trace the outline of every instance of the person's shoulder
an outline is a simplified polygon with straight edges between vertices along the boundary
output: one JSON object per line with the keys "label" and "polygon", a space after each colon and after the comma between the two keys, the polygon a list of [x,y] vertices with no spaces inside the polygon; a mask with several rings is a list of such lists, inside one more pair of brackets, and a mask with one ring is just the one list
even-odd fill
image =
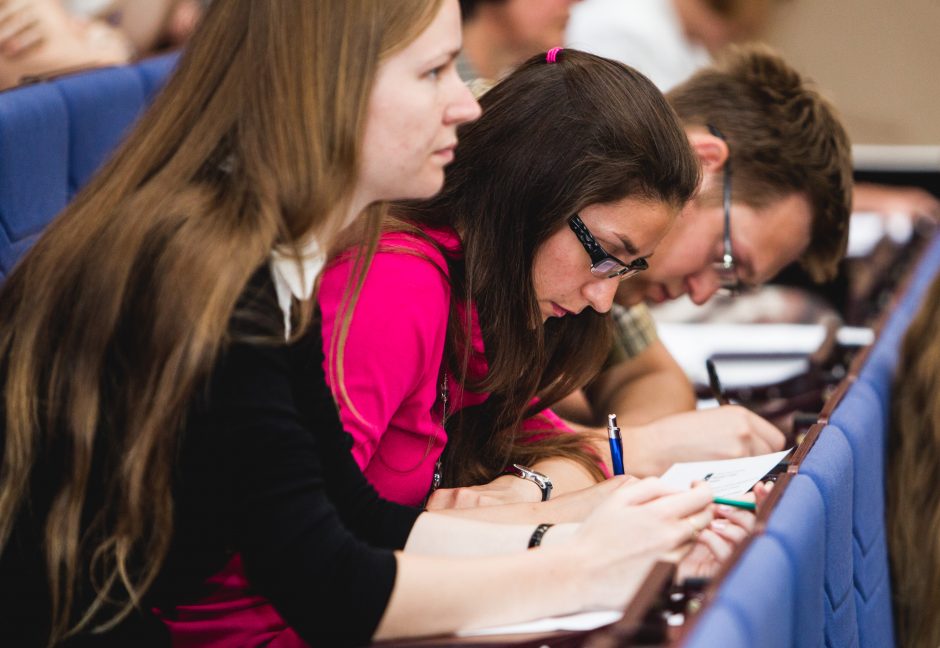
{"label": "person's shoulder", "polygon": [[387,268],[392,267],[400,270],[420,272],[434,271],[449,277],[448,259],[458,257],[461,252],[460,239],[452,228],[419,227],[414,229],[394,231],[385,233],[380,238],[373,261],[373,268]]}

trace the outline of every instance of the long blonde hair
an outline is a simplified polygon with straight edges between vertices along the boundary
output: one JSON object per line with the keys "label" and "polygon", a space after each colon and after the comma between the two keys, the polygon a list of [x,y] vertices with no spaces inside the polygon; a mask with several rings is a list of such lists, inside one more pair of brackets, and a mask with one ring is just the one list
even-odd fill
{"label": "long blonde hair", "polygon": [[[52,602],[50,645],[80,631],[109,629],[138,605],[160,569],[173,533],[172,468],[189,402],[228,337],[227,328],[240,294],[275,246],[299,259],[300,245],[312,235],[327,246],[340,228],[356,181],[369,96],[380,60],[413,40],[433,18],[442,0],[277,0],[220,0],[212,4],[169,84],[114,158],[49,228],[11,275],[0,293],[0,360],[4,376],[5,440],[0,478],[0,551],[5,550],[40,461],[61,460],[62,469],[45,521],[43,548]],[[84,511],[90,483],[100,479],[107,495],[99,511]],[[75,609],[80,581],[92,580],[96,597],[87,609]],[[362,234],[374,241],[382,207],[371,206]]]}
{"label": "long blonde hair", "polygon": [[897,635],[900,646],[932,648],[940,645],[940,620],[936,617],[940,604],[940,497],[936,491],[940,471],[940,325],[940,276],[929,290],[903,341],[892,394],[891,431],[888,441],[887,508],[889,551],[891,562]]}

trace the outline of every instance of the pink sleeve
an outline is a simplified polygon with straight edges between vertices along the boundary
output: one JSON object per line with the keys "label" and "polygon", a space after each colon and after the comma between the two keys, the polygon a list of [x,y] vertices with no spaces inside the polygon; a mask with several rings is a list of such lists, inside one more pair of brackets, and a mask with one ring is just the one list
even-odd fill
{"label": "pink sleeve", "polygon": [[[326,377],[339,406],[340,416],[345,429],[354,438],[353,456],[363,471],[368,466],[391,423],[418,436],[435,436],[437,426],[431,415],[437,396],[436,388],[443,352],[450,295],[447,279],[434,263],[442,257],[424,244],[420,250],[436,261],[404,252],[380,252],[375,255],[355,307],[343,353],[343,379],[349,403],[337,392],[338,366],[331,350],[331,340],[341,321],[340,305],[352,264],[348,259],[331,264],[322,274],[318,296],[321,311]],[[350,410],[350,402],[360,416]]]}
{"label": "pink sleeve", "polygon": [[[544,430],[545,434],[535,434],[526,440],[535,441],[543,437],[547,434],[556,433],[576,433],[573,429],[569,427],[567,423],[552,410],[547,408],[523,421],[522,426],[523,431],[534,432]],[[612,476],[606,465],[602,459],[598,457],[597,463],[604,475],[608,478]]]}
{"label": "pink sleeve", "polygon": [[539,430],[554,431],[568,433],[574,432],[552,409],[546,408],[537,414],[523,421],[522,425],[522,429],[526,431],[534,431]]}

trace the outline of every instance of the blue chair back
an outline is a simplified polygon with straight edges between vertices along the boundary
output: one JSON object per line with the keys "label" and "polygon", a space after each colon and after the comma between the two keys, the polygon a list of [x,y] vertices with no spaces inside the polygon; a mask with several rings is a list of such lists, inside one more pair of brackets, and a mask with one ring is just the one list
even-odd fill
{"label": "blue chair back", "polygon": [[825,605],[824,593],[825,583],[825,550],[826,513],[823,496],[811,478],[798,473],[792,477],[767,524],[766,534],[777,540],[785,552],[795,588],[794,614],[792,618],[792,635],[796,646],[811,648],[824,645]]}
{"label": "blue chair back", "polygon": [[69,121],[68,108],[60,92],[52,85],[48,84],[0,94],[0,281],[7,276],[18,259],[32,243],[45,226],[68,202]]}
{"label": "blue chair back", "polygon": [[760,535],[751,543],[725,581],[715,602],[685,643],[686,648],[710,648],[716,646],[760,646],[764,648],[788,648],[793,645],[793,629],[789,621],[794,615],[795,592],[791,565],[785,551],[776,539],[767,535]]}
{"label": "blue chair back", "polygon": [[885,450],[887,423],[878,393],[868,381],[861,379],[852,386],[834,412],[830,422],[843,432],[851,447],[855,467],[853,479],[853,531],[852,535],[855,597],[859,621],[860,646],[881,647],[893,646],[893,627],[885,523]]}
{"label": "blue chair back", "polygon": [[850,445],[841,431],[832,425],[823,428],[812,449],[800,465],[800,474],[809,478],[821,494],[825,505],[824,581],[825,627],[824,633],[827,647],[851,648],[858,645],[858,621],[853,582],[852,506],[853,502],[853,459]]}
{"label": "blue chair back", "polygon": [[170,54],[129,66],[90,71],[0,93],[0,282],[4,279],[43,229],[66,205],[108,158],[152,99],[176,63],[179,54]]}

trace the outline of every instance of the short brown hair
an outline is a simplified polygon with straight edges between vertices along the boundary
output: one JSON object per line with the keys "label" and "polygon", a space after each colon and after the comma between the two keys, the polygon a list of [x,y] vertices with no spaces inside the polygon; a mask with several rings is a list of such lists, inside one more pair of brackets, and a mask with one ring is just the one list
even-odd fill
{"label": "short brown hair", "polygon": [[731,48],[716,64],[699,72],[667,94],[667,98],[686,126],[715,126],[727,137],[735,180],[733,187],[734,198],[757,208],[796,192],[806,193],[812,207],[811,242],[799,261],[817,282],[835,277],[839,262],[845,253],[852,196],[852,166],[850,141],[833,106],[805,79],[767,46],[749,45]]}

